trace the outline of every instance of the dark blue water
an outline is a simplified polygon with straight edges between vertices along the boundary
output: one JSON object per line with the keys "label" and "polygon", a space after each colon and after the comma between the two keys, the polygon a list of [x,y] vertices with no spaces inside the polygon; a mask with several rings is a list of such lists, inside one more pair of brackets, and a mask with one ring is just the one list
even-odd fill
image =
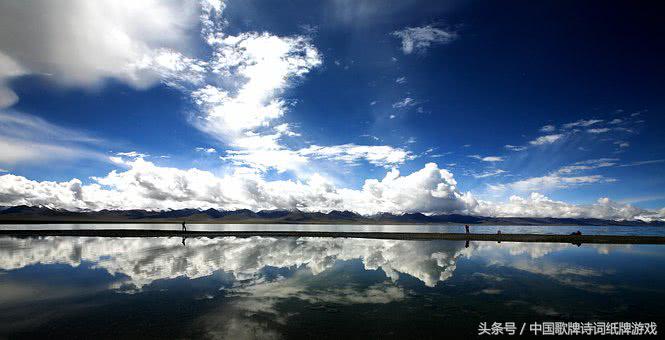
{"label": "dark blue water", "polygon": [[432,338],[477,336],[479,323],[565,321],[578,322],[609,321],[664,322],[662,303],[665,299],[665,247],[649,245],[588,245],[475,242],[379,240],[330,238],[244,238],[186,239],[184,246],[180,238],[82,238],[70,237],[14,238],[0,238],[0,338],[231,338]]}

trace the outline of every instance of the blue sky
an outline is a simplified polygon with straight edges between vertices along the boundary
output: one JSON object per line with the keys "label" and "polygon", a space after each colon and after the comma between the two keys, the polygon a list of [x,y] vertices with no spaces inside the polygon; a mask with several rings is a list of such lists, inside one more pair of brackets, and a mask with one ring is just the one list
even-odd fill
{"label": "blue sky", "polygon": [[[665,155],[663,103],[665,46],[656,9],[647,4],[587,2],[531,2],[327,1],[138,2],[135,6],[102,2],[88,7],[81,0],[57,5],[40,1],[29,4],[7,3],[0,5],[0,130],[0,197],[3,205],[39,204],[82,209],[136,207],[157,209],[177,207],[347,209],[368,213],[382,211],[540,216],[553,215],[629,218],[665,213]],[[210,175],[209,185],[196,181]]]}

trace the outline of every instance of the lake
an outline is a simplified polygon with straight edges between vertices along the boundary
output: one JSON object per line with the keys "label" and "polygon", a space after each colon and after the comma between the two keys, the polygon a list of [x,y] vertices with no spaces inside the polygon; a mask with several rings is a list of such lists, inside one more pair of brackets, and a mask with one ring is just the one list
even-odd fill
{"label": "lake", "polygon": [[329,238],[200,238],[183,240],[179,238],[123,238],[63,237],[22,238],[0,237],[0,338],[44,338],[231,338],[442,338],[448,336],[478,337],[480,322],[516,322],[518,333],[522,323],[553,322],[655,322],[661,327],[663,320],[662,303],[665,299],[665,245],[583,245],[503,242],[423,241]]}
{"label": "lake", "polygon": [[[321,224],[193,224],[187,223],[187,229],[192,231],[309,231],[354,232],[433,232],[464,233],[464,225],[447,225],[425,224],[401,225],[369,225]],[[503,233],[524,234],[568,234],[579,230],[584,234],[617,235],[665,236],[665,227],[659,226],[511,226],[471,225],[471,233],[496,234],[500,229]],[[114,223],[110,224],[11,224],[3,225],[1,229],[10,230],[34,230],[57,229],[61,230],[84,229],[139,229],[162,230],[180,230],[180,224],[140,223],[133,224],[127,223]]]}

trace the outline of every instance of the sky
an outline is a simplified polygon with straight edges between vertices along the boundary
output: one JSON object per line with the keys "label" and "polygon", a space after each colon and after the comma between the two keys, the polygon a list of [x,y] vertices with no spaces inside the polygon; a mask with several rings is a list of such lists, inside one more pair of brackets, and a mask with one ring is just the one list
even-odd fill
{"label": "sky", "polygon": [[306,211],[350,210],[367,215],[383,212],[441,214],[455,213],[494,216],[535,216],[665,220],[665,114],[665,41],[657,4],[556,1],[531,2],[425,1],[134,1],[130,2],[73,0],[61,2],[39,1],[0,1],[0,206],[39,205],[70,210],[215,208],[220,209],[298,209]]}

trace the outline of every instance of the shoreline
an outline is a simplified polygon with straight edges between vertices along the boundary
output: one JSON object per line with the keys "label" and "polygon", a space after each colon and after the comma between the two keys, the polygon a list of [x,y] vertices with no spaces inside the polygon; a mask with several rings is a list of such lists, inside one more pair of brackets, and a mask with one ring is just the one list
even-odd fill
{"label": "shoreline", "polygon": [[18,237],[23,238],[46,237],[166,237],[199,238],[235,237],[244,238],[257,236],[262,237],[307,237],[340,238],[386,239],[397,240],[439,240],[472,241],[519,242],[539,242],[581,244],[587,243],[598,244],[665,244],[665,237],[661,236],[592,235],[562,235],[540,234],[475,234],[453,233],[438,233],[426,232],[420,233],[398,232],[357,232],[315,231],[199,231],[164,230],[114,229],[81,229],[77,230],[0,230],[0,237]]}

